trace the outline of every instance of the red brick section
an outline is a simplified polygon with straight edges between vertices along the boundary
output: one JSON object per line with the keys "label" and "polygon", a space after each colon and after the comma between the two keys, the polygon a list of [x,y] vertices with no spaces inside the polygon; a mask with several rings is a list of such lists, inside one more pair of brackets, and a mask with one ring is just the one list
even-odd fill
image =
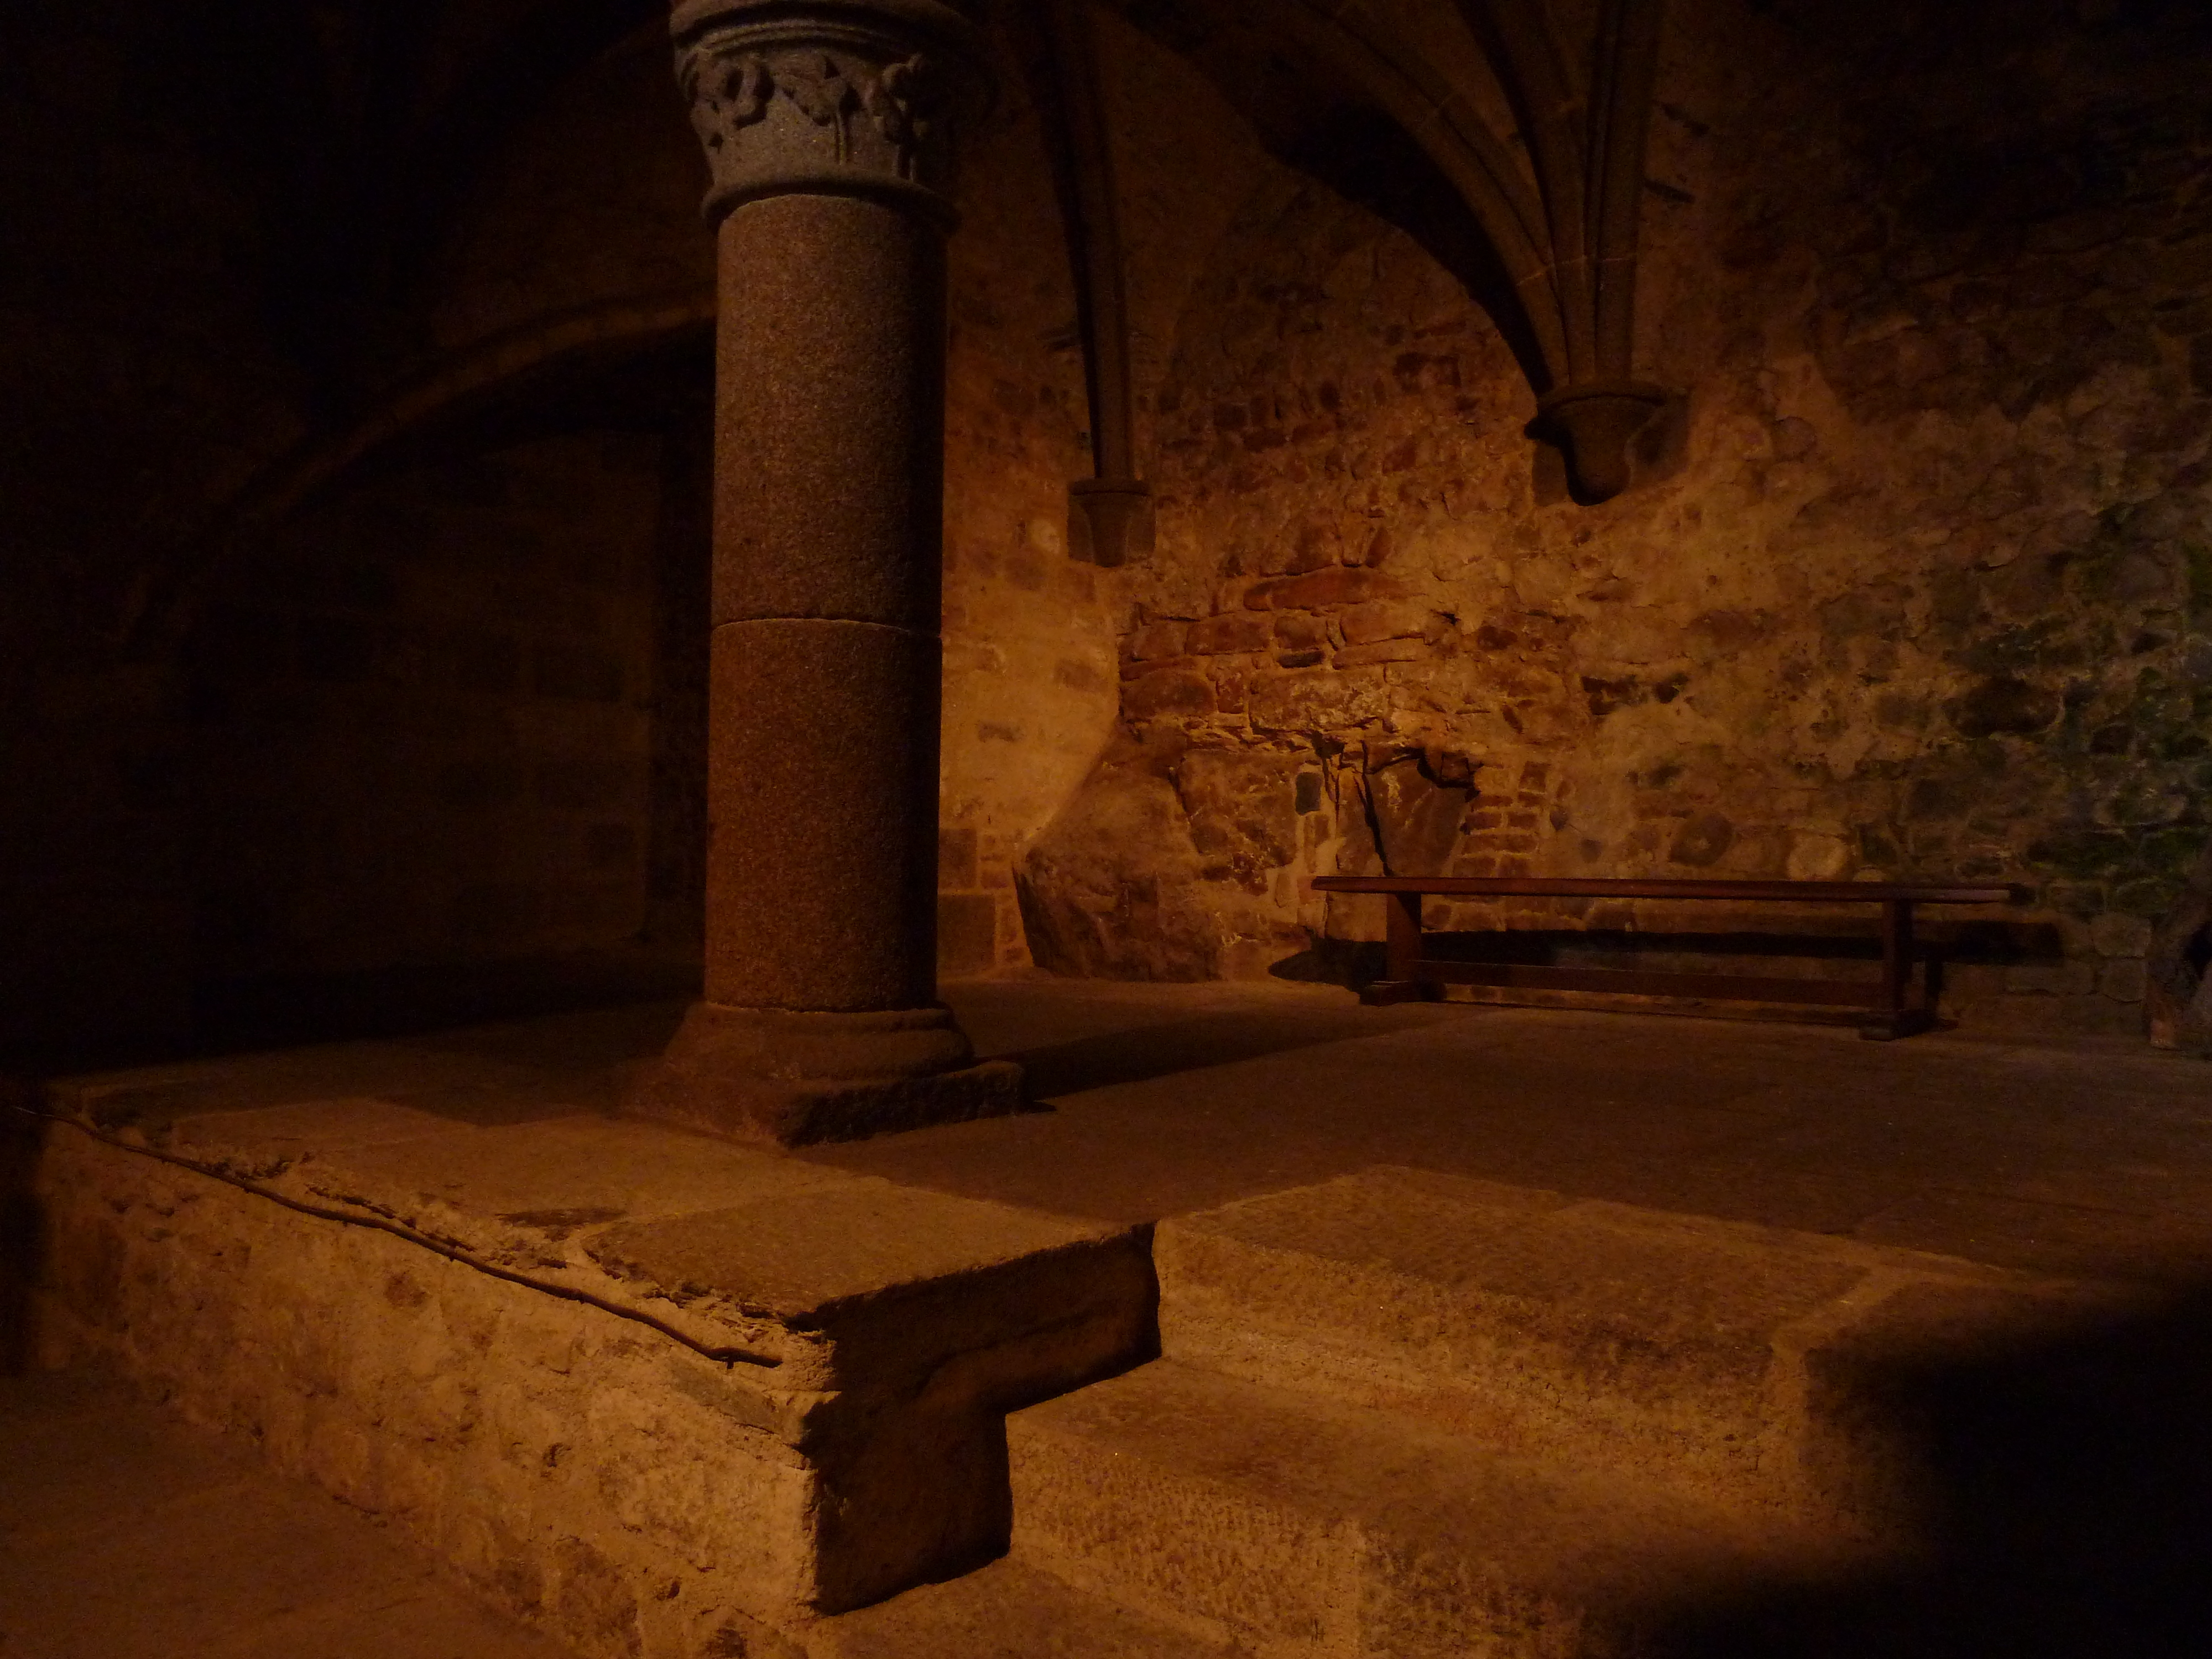
{"label": "red brick section", "polygon": [[1407,589],[1395,579],[1363,567],[1340,567],[1304,574],[1269,580],[1256,584],[1246,592],[1243,603],[1248,609],[1310,609],[1358,604],[1372,599],[1403,598]]}

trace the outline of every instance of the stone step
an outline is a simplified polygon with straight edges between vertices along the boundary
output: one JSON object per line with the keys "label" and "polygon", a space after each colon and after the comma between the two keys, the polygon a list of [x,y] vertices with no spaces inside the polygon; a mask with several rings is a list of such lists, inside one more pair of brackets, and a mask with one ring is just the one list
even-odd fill
{"label": "stone step", "polygon": [[1388,1654],[1395,1659],[1606,1659],[1638,1654],[1676,1608],[1723,1596],[1729,1588],[1818,1570],[1826,1553],[1809,1539],[1742,1523],[1690,1500],[1615,1480],[1565,1475],[1388,1413],[1240,1381],[1164,1360],[1017,1413],[1009,1422],[1017,1554],[1077,1586],[1199,1637],[1285,1659]]}
{"label": "stone step", "polygon": [[1102,1596],[1080,1589],[1018,1558],[1007,1558],[951,1582],[920,1587],[875,1607],[823,1621],[810,1632],[804,1649],[805,1659],[1242,1659],[1239,1650],[1115,1604]]}
{"label": "stone step", "polygon": [[1610,1471],[1769,1517],[1894,1540],[1911,1529],[1922,1504],[1908,1379],[2080,1321],[2127,1297],[2112,1287],[2037,1280],[1954,1260],[1817,1236],[1662,1212],[1401,1168],[1382,1168],[1162,1223],[1155,1237],[1164,1354],[1218,1373],[1386,1410],[1522,1456]]}

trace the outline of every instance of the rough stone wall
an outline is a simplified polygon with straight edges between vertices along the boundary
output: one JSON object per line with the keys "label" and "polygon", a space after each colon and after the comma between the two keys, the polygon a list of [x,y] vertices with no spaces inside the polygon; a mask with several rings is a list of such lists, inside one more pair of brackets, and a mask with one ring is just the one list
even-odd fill
{"label": "rough stone wall", "polygon": [[1023,847],[1081,783],[1113,724],[1116,696],[1113,641],[1120,598],[1113,575],[1067,556],[1066,483],[1090,473],[1085,398],[1072,278],[1044,147],[1015,68],[1000,68],[1001,103],[965,149],[957,198],[963,222],[951,246],[944,624],[945,664],[942,750],[939,958],[942,972],[963,976],[1026,964],[1029,954],[1013,896],[1012,866]]}
{"label": "rough stone wall", "polygon": [[[167,686],[155,667],[116,662],[112,631],[147,542],[300,432],[283,364],[266,340],[252,283],[240,282],[234,263],[252,255],[252,204],[192,133],[186,100],[97,21],[73,9],[31,3],[0,13],[0,124],[10,160],[0,183],[9,249],[0,261],[0,751],[9,781],[0,799],[0,1048],[54,1050],[100,1036],[161,1039],[183,1027],[188,933],[177,760],[162,721]],[[155,29],[157,8],[123,6],[110,15]]]}
{"label": "rough stone wall", "polygon": [[212,978],[502,958],[620,944],[644,931],[650,818],[647,773],[655,679],[655,528],[662,510],[661,442],[647,434],[586,433],[403,470],[313,507],[228,575],[187,648],[199,974]]}
{"label": "rough stone wall", "polygon": [[[2033,884],[2039,910],[1954,975],[1954,994],[2038,1021],[2132,1027],[2145,949],[2206,829],[2208,351],[2202,18],[2161,0],[1887,9],[1785,0],[1674,9],[1645,207],[1643,369],[1686,395],[1650,445],[1639,487],[1605,508],[1576,508],[1520,431],[1534,404],[1488,321],[1410,238],[1274,163],[1197,70],[1107,12],[1100,17],[1129,252],[1141,453],[1161,498],[1158,556],[1114,575],[1067,560],[1064,485],[1087,470],[1074,310],[1048,173],[1015,68],[968,156],[954,262],[947,500],[945,965],[957,974],[1017,968],[1176,975],[1260,971],[1323,934],[1372,931],[1367,906],[1330,912],[1298,885],[1328,867],[1994,875]],[[147,577],[292,447],[343,426],[393,385],[495,337],[604,311],[613,357],[632,301],[704,289],[712,247],[694,212],[702,172],[653,20],[570,74],[478,156],[438,245],[387,271],[371,231],[376,202],[319,193],[378,144],[307,71],[346,32],[248,33],[243,11],[32,5],[10,11],[0,58],[17,250],[0,276],[10,544],[0,574],[0,710],[9,762],[0,1042],[180,1025],[196,949],[246,952],[235,916],[194,932],[198,667],[118,648]],[[374,897],[398,890],[355,860],[361,939],[302,924],[328,961],[398,947]],[[504,14],[459,7],[424,60],[460,76]],[[656,843],[650,863],[681,888],[684,860]],[[280,793],[280,767],[239,789]]]}
{"label": "rough stone wall", "polygon": [[[785,1651],[769,1627],[793,1621],[810,1590],[805,1543],[820,1494],[816,1474],[760,1417],[750,1379],[631,1322],[494,1279],[383,1233],[307,1218],[196,1172],[169,1168],[70,1133],[52,1138],[43,1173],[54,1282],[40,1314],[40,1363],[100,1364],[131,1377],[190,1418],[252,1442],[267,1462],[401,1528],[508,1609],[595,1659],[672,1659],[710,1652]],[[333,1297],[336,1286],[366,1286],[366,1294]]]}
{"label": "rough stone wall", "polygon": [[[1036,844],[1023,874],[1032,949],[1057,970],[1185,977],[1259,972],[1329,933],[1373,936],[1371,901],[1323,904],[1304,883],[1327,871],[1964,877],[2022,881],[2038,896],[2027,922],[1984,934],[1948,987],[1976,1021],[2139,1030],[2147,942],[2204,836],[2212,770],[2212,509],[2208,509],[2212,203],[2202,193],[2212,127],[2189,85],[2209,59],[2201,25],[2183,13],[2092,21],[2000,8],[1882,21],[1808,6],[1678,9],[1662,71],[1647,198],[1640,341],[1646,372],[1687,395],[1642,442],[1637,488],[1596,509],[1564,501],[1556,464],[1522,435],[1534,404],[1490,321],[1407,234],[1273,166],[1213,252],[1152,400],[1161,535],[1122,634],[1122,729],[1082,797]],[[1525,905],[1504,919],[1544,928],[1672,924],[1665,915]]]}

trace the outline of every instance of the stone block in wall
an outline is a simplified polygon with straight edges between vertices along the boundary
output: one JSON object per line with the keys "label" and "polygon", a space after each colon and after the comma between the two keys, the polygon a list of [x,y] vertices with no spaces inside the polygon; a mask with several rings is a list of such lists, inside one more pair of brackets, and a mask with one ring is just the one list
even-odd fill
{"label": "stone block in wall", "polygon": [[2098,989],[2099,964],[2090,961],[2068,961],[2025,963],[2007,968],[2004,972],[2004,989],[2008,995],[2039,995],[2057,997],[2077,997],[2095,994]]}
{"label": "stone block in wall", "polygon": [[1443,873],[1451,862],[1474,792],[1470,782],[1449,782],[1431,775],[1420,756],[1407,756],[1370,771],[1363,781],[1369,811],[1379,840],[1381,854],[1389,874],[1424,876]]}
{"label": "stone block in wall", "polygon": [[1125,684],[1122,695],[1122,712],[1128,720],[1141,720],[1175,716],[1200,717],[1214,713],[1217,705],[1213,684],[1203,675],[1189,670],[1170,669],[1146,674]]}
{"label": "stone block in wall", "polygon": [[1407,591],[1401,583],[1376,571],[1361,567],[1342,567],[1258,582],[1246,591],[1243,602],[1246,608],[1286,610],[1328,609],[1360,604],[1370,600],[1402,598]]}
{"label": "stone block in wall", "polygon": [[1297,778],[1305,757],[1295,753],[1225,750],[1193,750],[1185,756],[1176,771],[1176,790],[1188,817],[1191,839],[1202,861],[1201,878],[1232,880],[1253,893],[1266,891],[1269,873],[1291,861],[1297,852]]}
{"label": "stone block in wall", "polygon": [[1426,658],[1430,653],[1430,647],[1419,638],[1393,638],[1366,644],[1352,646],[1334,654],[1331,665],[1338,671],[1370,665],[1413,661]]}
{"label": "stone block in wall", "polygon": [[1016,873],[1016,885],[1029,951],[1038,966],[1054,973],[1081,977],[1189,981],[1218,976],[1221,945],[1219,929],[1198,896],[1200,860],[1181,799],[1161,770],[1141,763],[1102,764],[1030,847]]}
{"label": "stone block in wall", "polygon": [[1355,646],[1386,641],[1421,637],[1428,628],[1431,612],[1420,606],[1397,603],[1383,602],[1359,605],[1344,613],[1340,621],[1346,644]]}
{"label": "stone block in wall", "polygon": [[2090,944],[2099,955],[2117,957],[2141,957],[2149,951],[2154,928],[2152,922],[2146,917],[2110,912],[2095,917],[2088,929]]}
{"label": "stone block in wall", "polygon": [[1735,842],[1736,831],[1734,823],[1722,813],[1708,811],[1692,816],[1681,824],[1668,844],[1668,857],[1671,862],[1695,868],[1708,868],[1718,863]]}
{"label": "stone block in wall", "polygon": [[1385,718],[1389,709],[1388,690],[1378,669],[1340,672],[1299,671],[1260,675],[1251,687],[1249,711],[1253,726],[1263,731],[1329,732]]}
{"label": "stone block in wall", "polygon": [[1179,657],[1186,653],[1188,626],[1185,622],[1170,620],[1148,623],[1133,630],[1126,639],[1124,655],[1133,660],[1153,660]]}
{"label": "stone block in wall", "polygon": [[937,901],[937,958],[939,973],[954,976],[986,973],[997,964],[997,902],[991,893],[939,893]]}
{"label": "stone block in wall", "polygon": [[2112,958],[2101,963],[2096,988],[2100,995],[2122,1003],[2141,1003],[2145,1000],[2148,986],[2148,972],[2145,959],[2136,958]]}
{"label": "stone block in wall", "polygon": [[978,835],[973,826],[949,826],[939,828],[938,884],[944,889],[954,890],[970,890],[978,885]]}
{"label": "stone block in wall", "polygon": [[1273,639],[1273,628],[1267,617],[1231,612],[1193,623],[1188,632],[1188,650],[1195,656],[1248,653],[1266,649]]}

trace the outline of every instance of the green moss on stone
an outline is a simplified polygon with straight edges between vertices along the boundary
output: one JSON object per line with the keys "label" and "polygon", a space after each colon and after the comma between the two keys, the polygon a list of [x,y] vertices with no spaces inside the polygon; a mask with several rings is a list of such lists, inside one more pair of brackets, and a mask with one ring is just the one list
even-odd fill
{"label": "green moss on stone", "polygon": [[2191,612],[2195,617],[2212,614],[2212,544],[2196,542],[2182,544],[2181,550],[2187,568]]}
{"label": "green moss on stone", "polygon": [[2032,866],[2058,876],[2079,879],[2107,877],[2125,870],[2131,862],[2129,838],[2118,831],[2077,830],[2058,832],[2037,839],[2027,848],[2027,858]]}

